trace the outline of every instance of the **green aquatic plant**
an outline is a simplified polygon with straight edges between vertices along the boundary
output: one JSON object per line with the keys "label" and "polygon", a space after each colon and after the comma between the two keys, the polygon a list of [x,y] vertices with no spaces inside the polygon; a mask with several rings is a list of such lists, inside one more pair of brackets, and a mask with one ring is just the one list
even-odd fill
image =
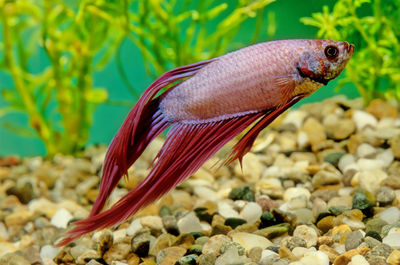
{"label": "green aquatic plant", "polygon": [[[30,127],[26,128],[20,125],[3,122],[3,126],[20,134],[37,137],[43,141],[49,156],[59,152],[68,154],[78,152],[87,142],[95,108],[100,104],[108,102],[108,94],[106,89],[93,87],[93,74],[103,68],[111,59],[115,59],[121,78],[132,93],[134,101],[140,92],[131,85],[121,62],[122,53],[121,48],[124,41],[131,41],[141,50],[148,73],[158,75],[173,67],[211,58],[226,52],[243,22],[250,17],[257,17],[256,28],[251,40],[256,40],[261,26],[263,8],[274,0],[239,0],[232,4],[223,3],[213,0],[192,1],[162,0],[116,0],[112,1],[100,0],[65,1],[44,0],[40,1],[22,0],[0,0],[0,41],[0,71],[12,79],[13,87],[0,89],[3,99],[8,104],[0,109],[0,117],[12,112],[23,112],[28,118]],[[45,54],[47,62],[36,62],[41,58],[40,54]]]}
{"label": "green aquatic plant", "polygon": [[353,82],[367,105],[373,98],[395,99],[400,103],[400,1],[396,0],[337,0],[332,10],[324,6],[322,12],[312,14],[312,16],[300,19],[304,24],[313,26],[319,28],[318,37],[339,40],[346,40],[355,44],[355,52],[347,67],[346,76],[341,82],[340,86],[348,82]]}

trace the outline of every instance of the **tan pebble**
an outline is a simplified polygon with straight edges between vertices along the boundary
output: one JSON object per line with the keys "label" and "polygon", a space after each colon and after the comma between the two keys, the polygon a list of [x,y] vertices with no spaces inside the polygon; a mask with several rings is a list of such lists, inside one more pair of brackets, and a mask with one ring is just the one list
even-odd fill
{"label": "tan pebble", "polygon": [[393,265],[399,265],[400,263],[400,250],[395,249],[397,250],[392,251],[390,255],[388,257],[386,261],[390,264]]}
{"label": "tan pebble", "polygon": [[228,234],[232,239],[232,241],[236,242],[243,246],[246,250],[247,251],[255,247],[260,247],[263,249],[265,249],[273,244],[271,241],[266,238],[262,236],[250,233],[242,232],[232,231]]}
{"label": "tan pebble", "polygon": [[295,261],[299,259],[290,251],[290,249],[284,246],[281,246],[279,249],[279,255],[281,259],[286,258],[292,261]]}
{"label": "tan pebble", "polygon": [[157,216],[144,216],[142,217],[141,217],[140,221],[143,227],[147,227],[152,230],[162,230],[163,226],[162,220],[161,217]]}
{"label": "tan pebble", "polygon": [[157,264],[162,265],[174,265],[177,261],[179,258],[183,257],[187,250],[183,248],[175,246],[161,250],[157,255],[156,260]]}
{"label": "tan pebble", "polygon": [[323,218],[317,223],[318,230],[319,229],[324,233],[328,232],[333,226],[334,221],[335,217],[333,216],[327,216]]}
{"label": "tan pebble", "polygon": [[188,249],[193,245],[195,240],[192,234],[182,234],[178,236],[174,244],[174,246],[178,246],[183,248]]}
{"label": "tan pebble", "polygon": [[375,99],[370,102],[370,104],[366,107],[366,111],[368,112],[377,118],[380,119],[387,117],[393,118],[397,118],[398,112],[396,107],[385,101],[381,99]]}
{"label": "tan pebble", "polygon": [[348,150],[350,154],[355,154],[359,145],[363,143],[362,138],[359,134],[354,134],[350,136],[347,146]]}
{"label": "tan pebble", "polygon": [[77,256],[76,262],[79,264],[86,264],[85,259],[92,259],[99,258],[97,251],[96,251],[92,249],[89,249],[84,252],[78,257]]}
{"label": "tan pebble", "polygon": [[121,243],[113,245],[108,251],[107,250],[103,256],[104,261],[106,261],[108,265],[109,264],[113,261],[116,260],[122,260],[126,258],[129,253],[131,249],[131,248],[130,244],[122,243]]}
{"label": "tan pebble", "polygon": [[156,256],[158,252],[165,248],[172,246],[175,241],[176,243],[176,237],[170,234],[161,234],[156,240],[149,252],[150,255]]}
{"label": "tan pebble", "polygon": [[340,140],[348,138],[352,133],[354,133],[356,127],[354,121],[350,119],[343,119],[336,125],[338,125],[337,129],[333,131],[333,137]]}
{"label": "tan pebble", "polygon": [[313,151],[315,147],[315,146],[326,140],[327,138],[324,127],[323,126],[319,121],[314,118],[308,118],[304,123],[302,129],[304,131],[305,131],[311,144]]}
{"label": "tan pebble", "polygon": [[319,245],[323,245],[332,246],[334,242],[333,238],[331,237],[333,236],[329,236],[325,235],[324,236],[320,236],[318,239],[317,244]]}
{"label": "tan pebble", "polygon": [[99,192],[99,190],[97,189],[91,189],[87,191],[86,196],[86,198],[90,201],[88,202],[94,203],[98,196]]}
{"label": "tan pebble", "polygon": [[347,265],[351,260],[353,256],[358,255],[362,255],[362,256],[370,250],[370,248],[363,248],[359,249],[353,249],[346,252],[336,258],[333,264],[336,265]]}
{"label": "tan pebble", "polygon": [[222,244],[227,241],[232,241],[231,238],[225,235],[214,235],[205,243],[202,249],[202,253],[205,254],[209,254],[211,253],[218,254]]}
{"label": "tan pebble", "polygon": [[138,265],[140,262],[140,257],[134,253],[130,253],[127,257],[126,260],[128,265]]}
{"label": "tan pebble", "polygon": [[326,245],[322,245],[319,247],[319,251],[321,251],[328,255],[329,260],[332,264],[333,263],[335,259],[339,256],[339,253],[334,249]]}
{"label": "tan pebble", "polygon": [[158,203],[154,203],[140,210],[135,216],[138,217],[155,216],[157,216],[159,212],[159,205]]}
{"label": "tan pebble", "polygon": [[33,215],[34,214],[27,209],[20,209],[22,210],[17,210],[17,211],[5,217],[5,224],[8,226],[16,226],[14,225],[20,226],[25,224],[32,219]]}
{"label": "tan pebble", "polygon": [[335,241],[335,242],[339,242],[340,244],[344,244],[347,236],[352,231],[350,227],[348,225],[344,224],[341,225],[333,227],[332,232],[332,236]]}
{"label": "tan pebble", "polygon": [[215,214],[213,217],[211,225],[213,226],[220,225],[224,225],[225,223],[225,218],[218,214]]}
{"label": "tan pebble", "polygon": [[110,249],[113,244],[113,235],[111,231],[112,230],[107,229],[102,231],[99,237],[98,252],[99,252],[101,256],[109,249]]}

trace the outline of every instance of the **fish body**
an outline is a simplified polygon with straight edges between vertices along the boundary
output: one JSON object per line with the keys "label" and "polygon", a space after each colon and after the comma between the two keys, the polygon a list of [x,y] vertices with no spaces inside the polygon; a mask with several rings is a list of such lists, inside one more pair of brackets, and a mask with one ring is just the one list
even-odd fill
{"label": "fish body", "polygon": [[[330,42],[343,51],[343,57],[348,56],[347,49],[350,45],[343,42],[335,42],[324,40],[287,40],[267,42],[254,45],[224,55],[201,69],[191,78],[183,82],[163,96],[160,106],[165,116],[171,121],[200,122],[207,122],[229,118],[240,115],[262,111],[286,102],[291,98],[302,93],[312,93],[321,87],[323,83],[317,82],[309,78],[302,78],[297,68],[302,56],[309,54],[320,57],[324,56],[321,46],[328,46]],[[294,87],[291,83],[282,88],[284,81],[291,82],[297,82]],[[342,63],[346,63],[346,58],[342,58]],[[323,61],[324,65],[331,62]]]}
{"label": "fish body", "polygon": [[[261,43],[241,49],[213,59],[174,69],[164,74],[148,87],[129,114],[109,146],[104,163],[99,195],[88,218],[74,223],[76,225],[59,245],[65,244],[86,233],[122,222],[143,207],[154,201],[192,174],[224,145],[248,127],[252,126],[234,147],[228,162],[242,158],[250,149],[259,132],[284,111],[301,99],[311,94],[341,73],[353,53],[354,47],[346,42],[326,40],[304,40],[284,40]],[[101,212],[109,196],[123,175],[127,175],[127,170],[139,157],[151,141],[167,128],[170,128],[165,143],[155,158],[150,173],[142,182],[108,210]],[[165,87],[169,87],[165,92],[161,92]]]}

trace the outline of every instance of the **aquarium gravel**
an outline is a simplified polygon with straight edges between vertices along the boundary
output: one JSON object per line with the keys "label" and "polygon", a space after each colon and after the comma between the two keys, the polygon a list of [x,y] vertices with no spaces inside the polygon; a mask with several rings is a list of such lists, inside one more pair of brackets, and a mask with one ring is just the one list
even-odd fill
{"label": "aquarium gravel", "polygon": [[[309,104],[287,112],[262,133],[255,143],[251,152],[244,157],[242,168],[238,162],[226,167],[222,162],[231,145],[226,147],[191,177],[161,199],[118,226],[88,234],[62,248],[53,247],[75,221],[86,218],[98,193],[99,176],[106,148],[93,146],[87,148],[80,158],[58,155],[51,159],[36,157],[27,158],[5,157],[0,160],[0,264],[112,264],[117,265],[132,264],[261,264],[265,265],[392,264],[400,263],[400,122],[397,107],[381,100],[374,100],[364,109],[361,101],[336,97],[320,103]],[[122,180],[110,198],[110,206],[147,176],[153,156],[163,143],[163,137],[159,137],[130,169],[128,181]]]}

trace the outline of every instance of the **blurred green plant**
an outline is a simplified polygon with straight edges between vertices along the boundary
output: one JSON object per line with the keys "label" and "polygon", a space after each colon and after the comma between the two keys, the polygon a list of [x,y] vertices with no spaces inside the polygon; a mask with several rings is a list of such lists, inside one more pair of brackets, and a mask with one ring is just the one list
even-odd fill
{"label": "blurred green plant", "polygon": [[[202,0],[195,3],[189,0],[112,0],[72,0],[68,1],[54,0],[0,0],[0,15],[2,30],[2,45],[0,45],[0,70],[5,71],[13,79],[14,87],[1,89],[2,96],[8,105],[0,109],[0,117],[11,112],[21,112],[26,114],[31,128],[22,127],[15,124],[2,123],[5,127],[17,133],[39,137],[43,142],[49,156],[59,152],[67,154],[79,151],[87,142],[94,112],[97,105],[108,102],[108,94],[106,88],[93,88],[93,73],[103,68],[114,57],[116,61],[120,76],[134,97],[138,97],[138,92],[129,82],[121,61],[121,46],[125,40],[131,40],[142,52],[147,71],[156,76],[174,67],[213,57],[225,53],[243,22],[250,17],[257,17],[252,41],[256,41],[260,31],[264,7],[275,0],[237,0],[228,5],[215,0]],[[37,54],[44,51],[49,61],[44,69],[31,69],[30,62],[38,58]]]}
{"label": "blurred green plant", "polygon": [[340,81],[339,87],[348,82],[353,82],[359,91],[366,105],[374,98],[395,99],[400,103],[400,0],[337,0],[331,12],[328,7],[324,6],[322,12],[312,14],[312,16],[300,19],[304,24],[314,26],[319,28],[318,37],[339,40],[345,40],[355,44],[355,52],[353,57],[346,68],[346,77]]}

